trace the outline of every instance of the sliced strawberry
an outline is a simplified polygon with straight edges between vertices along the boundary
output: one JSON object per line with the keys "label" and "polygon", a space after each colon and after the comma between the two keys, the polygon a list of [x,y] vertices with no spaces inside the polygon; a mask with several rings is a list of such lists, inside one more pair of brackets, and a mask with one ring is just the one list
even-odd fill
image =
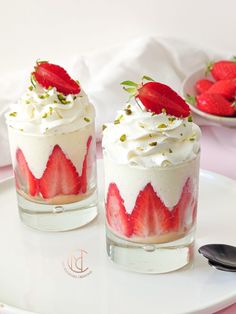
{"label": "sliced strawberry", "polygon": [[59,145],[55,145],[53,150],[49,158],[46,166],[46,170],[44,172],[42,177],[39,182],[39,188],[42,195],[45,199],[51,198],[60,195],[67,195],[78,194],[80,189],[80,179],[75,167],[69,159],[65,155]]}
{"label": "sliced strawberry", "polygon": [[207,91],[208,89],[215,83],[207,79],[201,79],[199,80],[195,83],[195,87],[198,94],[201,94]]}
{"label": "sliced strawberry", "polygon": [[164,234],[170,230],[172,221],[170,212],[163,203],[157,195],[150,183],[148,183],[145,187],[139,194],[136,201],[135,206],[131,215],[131,220],[133,227],[133,235],[141,237],[146,237]]}
{"label": "sliced strawberry", "polygon": [[36,64],[35,71],[32,73],[39,84],[46,88],[52,87],[56,88],[58,92],[65,94],[63,95],[74,94],[78,94],[80,91],[80,87],[78,83],[71,78],[65,70],[61,67],[57,65],[46,62],[41,62]]}
{"label": "sliced strawberry", "polygon": [[30,169],[27,162],[21,149],[18,148],[16,152],[16,162],[15,171],[16,185],[18,189],[25,191],[31,195],[31,196],[35,196],[37,194],[38,188],[38,180],[35,178]]}
{"label": "sliced strawberry", "polygon": [[221,60],[210,65],[209,68],[213,77],[217,80],[223,80],[232,79],[236,78],[236,63],[235,61]]}
{"label": "sliced strawberry", "polygon": [[130,224],[129,218],[129,214],[127,213],[125,208],[123,199],[122,199],[120,194],[118,188],[115,183],[110,183],[107,194],[106,209],[106,216],[108,225],[110,226],[113,231],[119,235],[122,235],[128,237],[132,234],[132,228]]}
{"label": "sliced strawberry", "polygon": [[86,193],[87,189],[87,168],[88,166],[87,161],[89,153],[89,149],[92,141],[92,136],[90,136],[87,141],[87,149],[86,154],[84,158],[82,170],[81,179],[81,189],[82,193]]}
{"label": "sliced strawberry", "polygon": [[235,108],[235,102],[231,102],[226,99],[220,94],[211,94],[207,92],[203,94],[196,97],[197,101],[197,107],[201,110],[208,113],[215,115],[222,116],[234,116],[236,112]]}
{"label": "sliced strawberry", "polygon": [[149,82],[144,84],[138,89],[138,93],[136,96],[148,110],[158,114],[161,113],[164,108],[167,114],[172,115],[178,117],[186,117],[190,115],[190,109],[186,102],[173,90],[168,86],[164,84],[156,82]]}
{"label": "sliced strawberry", "polygon": [[[192,182],[190,178],[186,181],[186,182],[183,188],[180,199],[173,209],[172,212],[172,216],[173,220],[172,221],[172,229],[173,231],[177,231],[182,229],[185,227],[186,217],[189,211],[194,209],[189,207],[191,207],[191,202],[193,198],[193,191]],[[193,214],[194,213],[191,213],[191,218]]]}
{"label": "sliced strawberry", "polygon": [[235,98],[236,94],[236,80],[220,80],[222,81],[218,81],[214,84],[208,89],[207,93],[216,94],[220,94],[229,100],[233,100]]}

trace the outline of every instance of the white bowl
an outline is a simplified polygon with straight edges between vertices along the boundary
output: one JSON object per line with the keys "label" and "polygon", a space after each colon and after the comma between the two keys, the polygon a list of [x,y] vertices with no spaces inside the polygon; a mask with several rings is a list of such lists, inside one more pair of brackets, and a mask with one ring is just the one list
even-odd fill
{"label": "white bowl", "polygon": [[[201,68],[193,73],[186,77],[182,84],[182,93],[185,98],[186,96],[187,95],[196,96],[195,84],[198,80],[203,78],[206,77],[205,74],[205,68]],[[197,105],[189,104],[190,107],[193,112],[206,119],[210,120],[223,126],[232,127],[236,127],[236,117],[223,117],[206,113],[200,110],[195,106]],[[212,78],[211,74],[207,76],[208,79],[212,79]]]}

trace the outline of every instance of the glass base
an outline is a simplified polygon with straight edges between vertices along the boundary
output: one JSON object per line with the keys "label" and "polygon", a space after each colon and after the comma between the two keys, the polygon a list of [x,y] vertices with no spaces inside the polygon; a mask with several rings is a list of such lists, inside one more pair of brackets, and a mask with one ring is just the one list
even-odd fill
{"label": "glass base", "polygon": [[97,191],[95,190],[91,195],[84,199],[77,202],[66,204],[49,205],[49,204],[38,203],[25,199],[24,197],[17,193],[19,213],[22,221],[26,225],[38,230],[45,231],[65,231],[75,229],[83,226],[87,224],[93,220],[97,216],[98,212],[97,207]]}
{"label": "glass base", "polygon": [[155,273],[157,274],[171,272],[191,264],[193,260],[194,250],[194,229],[184,237],[175,241],[159,244],[152,244],[136,243],[124,240],[115,235],[107,228],[106,245],[107,243],[107,254],[112,261],[125,269],[131,271],[143,273]]}

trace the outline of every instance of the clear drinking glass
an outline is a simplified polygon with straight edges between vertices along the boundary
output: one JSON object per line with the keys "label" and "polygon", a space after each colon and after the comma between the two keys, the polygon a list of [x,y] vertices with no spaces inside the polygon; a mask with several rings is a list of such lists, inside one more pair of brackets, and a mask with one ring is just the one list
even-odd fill
{"label": "clear drinking glass", "polygon": [[85,225],[96,217],[97,213],[96,168],[96,143],[94,122],[90,122],[85,126],[78,129],[72,132],[57,134],[29,134],[8,126],[8,132],[15,177],[18,205],[21,220],[27,225],[40,230],[59,231],[70,230]]}
{"label": "clear drinking glass", "polygon": [[193,160],[185,162],[175,166],[143,168],[137,166],[121,165],[104,155],[105,177],[106,234],[107,250],[108,255],[112,261],[129,270],[147,273],[163,273],[173,271],[183,267],[191,262],[193,258],[198,194],[199,166],[199,155]]}

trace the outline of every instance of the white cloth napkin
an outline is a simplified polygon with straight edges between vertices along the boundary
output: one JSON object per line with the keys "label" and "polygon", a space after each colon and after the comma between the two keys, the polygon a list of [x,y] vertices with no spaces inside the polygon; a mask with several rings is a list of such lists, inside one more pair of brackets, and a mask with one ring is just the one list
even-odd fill
{"label": "white cloth napkin", "polygon": [[[181,84],[185,76],[206,64],[210,59],[220,57],[208,51],[208,53],[188,43],[178,40],[169,38],[149,37],[147,38],[139,38],[128,43],[82,56],[77,56],[71,59],[69,72],[74,78],[78,78],[96,109],[96,124],[97,138],[101,139],[101,125],[106,122],[113,121],[117,110],[122,107],[128,98],[128,94],[121,89],[120,82],[126,80],[131,80],[139,82],[144,74],[152,77],[158,81],[168,84],[179,93]],[[0,77],[0,167],[10,163],[10,157],[4,115],[9,104],[16,101],[24,91],[27,85],[28,73],[19,71]],[[200,120],[201,124],[209,124],[208,121]]]}

